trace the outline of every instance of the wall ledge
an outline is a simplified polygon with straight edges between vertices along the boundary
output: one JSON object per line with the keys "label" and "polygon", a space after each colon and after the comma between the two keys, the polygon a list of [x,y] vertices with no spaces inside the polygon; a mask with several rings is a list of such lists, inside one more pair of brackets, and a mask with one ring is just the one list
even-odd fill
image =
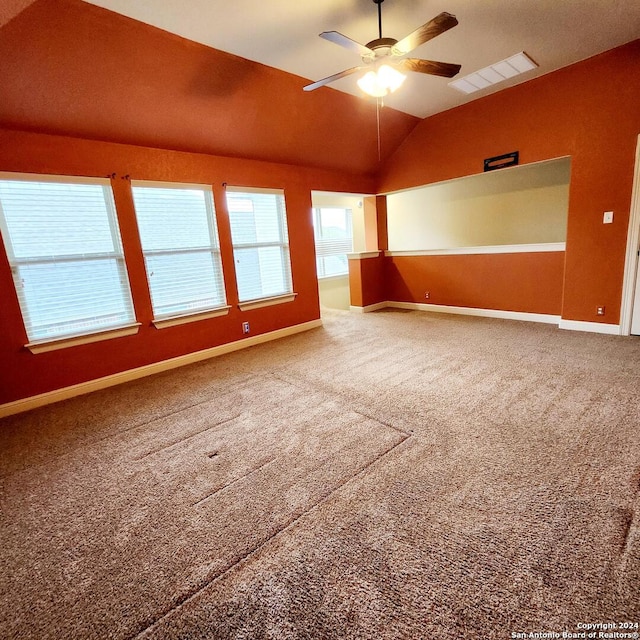
{"label": "wall ledge", "polygon": [[464,255],[487,254],[520,253],[555,252],[561,252],[566,250],[566,243],[562,242],[556,243],[547,243],[504,245],[483,246],[469,247],[456,247],[445,249],[419,250],[395,251],[397,250],[385,251],[385,256],[396,257],[422,256],[439,255]]}
{"label": "wall ledge", "polygon": [[5,417],[85,394],[197,362],[309,330],[322,326],[322,319],[317,319],[236,341],[129,370],[22,399],[0,405],[0,418]]}
{"label": "wall ledge", "polygon": [[357,260],[375,258],[379,256],[382,252],[378,250],[372,251],[356,252],[347,254],[348,260]]}

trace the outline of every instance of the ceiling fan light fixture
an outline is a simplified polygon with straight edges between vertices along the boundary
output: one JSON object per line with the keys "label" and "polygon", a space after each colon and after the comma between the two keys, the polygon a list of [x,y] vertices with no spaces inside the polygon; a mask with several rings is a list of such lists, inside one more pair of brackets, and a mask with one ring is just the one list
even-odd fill
{"label": "ceiling fan light fixture", "polygon": [[395,91],[404,83],[406,76],[389,65],[382,65],[378,70],[378,77],[381,83],[385,85],[391,93]]}
{"label": "ceiling fan light fixture", "polygon": [[377,74],[373,71],[369,71],[362,77],[358,79],[357,83],[361,90],[372,97],[384,97],[387,93],[387,89],[379,83]]}
{"label": "ceiling fan light fixture", "polygon": [[381,65],[377,71],[369,71],[361,78],[356,82],[362,91],[373,97],[383,97],[397,90],[403,83],[407,77],[389,65]]}

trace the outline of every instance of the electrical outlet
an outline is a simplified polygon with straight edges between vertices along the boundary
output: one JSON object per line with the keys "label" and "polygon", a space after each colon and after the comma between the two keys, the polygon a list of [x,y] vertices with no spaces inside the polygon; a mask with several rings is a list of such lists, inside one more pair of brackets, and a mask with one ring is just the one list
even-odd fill
{"label": "electrical outlet", "polygon": [[605,314],[605,306],[597,306],[596,309],[596,315],[600,316],[604,316]]}
{"label": "electrical outlet", "polygon": [[243,334],[249,334],[250,332],[250,327],[249,322],[243,322],[242,324],[242,328]]}
{"label": "electrical outlet", "polygon": [[430,293],[431,292],[427,291],[425,293],[425,299],[430,299]]}

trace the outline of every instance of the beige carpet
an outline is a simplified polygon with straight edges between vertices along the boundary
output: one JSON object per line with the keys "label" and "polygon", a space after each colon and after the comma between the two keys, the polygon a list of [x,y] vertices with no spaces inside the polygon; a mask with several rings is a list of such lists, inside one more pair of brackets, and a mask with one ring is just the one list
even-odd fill
{"label": "beige carpet", "polygon": [[481,639],[514,637],[513,633],[580,631],[583,624],[640,622],[640,339],[565,332],[547,325],[388,310],[364,315],[335,312],[326,315],[324,328],[0,421],[1,468],[0,637],[41,640],[323,638]]}

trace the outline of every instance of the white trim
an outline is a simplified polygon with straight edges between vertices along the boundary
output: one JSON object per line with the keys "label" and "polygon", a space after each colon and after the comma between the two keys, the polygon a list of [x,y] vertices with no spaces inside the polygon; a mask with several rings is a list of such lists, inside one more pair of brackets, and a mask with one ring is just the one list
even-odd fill
{"label": "white trim", "polygon": [[[633,303],[636,286],[638,263],[638,251],[640,244],[640,136],[637,137],[636,154],[630,214],[627,235],[627,242],[620,317],[620,335],[630,335],[633,312]],[[640,309],[635,312],[640,314]]]}
{"label": "white trim", "polygon": [[284,196],[285,192],[284,189],[278,188],[258,187],[238,186],[224,185],[225,191],[229,192],[243,194],[241,193],[254,194],[265,194],[280,195]]}
{"label": "white trim", "polygon": [[514,253],[560,252],[566,250],[566,242],[558,242],[556,243],[547,243],[525,244],[484,246],[468,247],[456,247],[445,249],[419,250],[403,251],[385,251],[385,255],[393,257],[441,255],[493,254]]}
{"label": "white trim", "polygon": [[312,198],[317,195],[318,196],[323,197],[327,196],[339,199],[343,197],[350,197],[357,198],[361,200],[367,197],[374,197],[377,195],[373,193],[358,193],[338,191],[311,190]]}
{"label": "white trim", "polygon": [[29,181],[38,182],[47,182],[69,184],[91,184],[103,186],[111,186],[111,179],[107,177],[78,176],[72,175],[43,174],[16,172],[0,172],[0,180],[7,180]]}
{"label": "white trim", "polygon": [[369,251],[348,253],[347,256],[348,260],[356,260],[374,258],[378,257],[382,252],[378,250],[376,251]]}
{"label": "white trim", "polygon": [[265,307],[285,303],[292,302],[298,294],[296,293],[289,293],[283,295],[258,299],[250,300],[238,303],[239,310],[243,311]]}
{"label": "white trim", "polygon": [[580,331],[612,335],[621,335],[621,327],[617,324],[609,324],[585,321],[567,320],[561,318],[559,325],[560,329]]}
{"label": "white trim", "polygon": [[197,321],[207,319],[228,315],[231,306],[227,305],[216,309],[188,314],[178,315],[164,318],[156,319],[151,322],[156,329],[162,329]]}
{"label": "white trim", "polygon": [[387,306],[393,308],[407,309],[464,315],[533,322],[552,324],[557,325],[562,318],[558,315],[544,314],[479,308],[451,306],[423,303],[397,302],[386,302]]}
{"label": "white trim", "polygon": [[137,323],[129,325],[76,336],[70,336],[49,340],[36,341],[26,344],[24,347],[34,354],[39,354],[85,344],[137,334],[141,323]]}
{"label": "white trim", "polygon": [[273,241],[270,242],[266,242],[244,243],[234,245],[234,248],[241,249],[257,249],[265,247],[270,248],[275,247],[279,247],[289,249],[289,242]]}
{"label": "white trim", "polygon": [[232,352],[313,329],[322,326],[322,319],[318,319],[291,326],[192,353],[104,377],[0,405],[0,418],[26,411],[63,400],[120,384]]}
{"label": "white trim", "polygon": [[582,331],[601,334],[620,335],[620,325],[591,322],[568,320],[562,319],[560,315],[545,314],[467,307],[462,307],[421,303],[387,301],[362,307],[351,306],[349,310],[363,313],[378,310],[384,308],[392,308],[464,315],[541,323],[558,325],[562,329]]}
{"label": "white trim", "polygon": [[350,311],[353,311],[361,313],[365,313],[374,311],[385,308],[391,305],[393,303],[385,302],[376,303],[362,307],[358,306],[350,306]]}
{"label": "white trim", "polygon": [[136,180],[132,179],[130,182],[132,187],[151,188],[178,189],[204,191],[212,192],[212,186],[209,184],[185,183],[175,182],[157,181]]}

